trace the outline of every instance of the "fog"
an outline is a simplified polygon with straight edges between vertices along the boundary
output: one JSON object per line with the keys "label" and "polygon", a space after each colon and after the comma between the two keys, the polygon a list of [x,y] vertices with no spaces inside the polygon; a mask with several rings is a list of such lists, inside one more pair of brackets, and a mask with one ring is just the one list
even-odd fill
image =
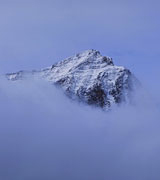
{"label": "fog", "polygon": [[110,112],[103,112],[102,110],[73,102],[66,97],[61,90],[47,83],[38,80],[28,79],[23,81],[9,82],[1,78],[0,83],[0,145],[0,179],[7,180],[45,180],[43,179],[52,180],[110,180],[160,180],[160,175],[159,171],[160,163],[160,158],[159,154],[160,148],[160,121],[159,123],[160,115],[159,110],[152,98],[145,94],[143,90],[135,96],[135,103],[131,106],[124,106],[116,108]]}

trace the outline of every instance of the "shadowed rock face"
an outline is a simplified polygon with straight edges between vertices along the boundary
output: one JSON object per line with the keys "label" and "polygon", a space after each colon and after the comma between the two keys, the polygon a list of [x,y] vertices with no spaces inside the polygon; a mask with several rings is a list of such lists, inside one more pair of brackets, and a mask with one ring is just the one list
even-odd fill
{"label": "shadowed rock face", "polygon": [[94,89],[91,89],[88,93],[87,91],[88,100],[88,104],[93,104],[94,106],[94,104],[98,106],[103,107],[106,105],[109,105],[109,103],[106,98],[107,98],[107,97],[104,91],[101,86],[101,85],[96,84],[93,88]]}
{"label": "shadowed rock face", "polygon": [[114,65],[112,58],[101,55],[99,51],[93,50],[88,50],[66,59],[53,65],[50,67],[39,71],[25,72],[21,71],[17,73],[7,74],[6,77],[10,80],[22,80],[29,75],[39,77],[37,78],[42,78],[48,81],[53,84],[55,84],[61,87],[67,95],[73,99],[84,102],[91,105],[102,107],[104,109],[109,109],[112,105],[130,101],[131,95],[137,83],[136,79],[129,70],[123,67]]}

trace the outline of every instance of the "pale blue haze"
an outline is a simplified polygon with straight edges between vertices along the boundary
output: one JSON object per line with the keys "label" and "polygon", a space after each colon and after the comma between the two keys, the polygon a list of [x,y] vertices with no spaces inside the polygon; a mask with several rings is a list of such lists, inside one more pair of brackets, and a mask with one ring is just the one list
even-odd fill
{"label": "pale blue haze", "polygon": [[46,82],[27,79],[23,81],[19,81],[12,83],[0,77],[0,180],[159,180],[160,155],[160,113],[158,104],[160,101],[160,59],[160,0],[61,0],[0,0],[0,74],[22,70],[40,69],[51,65],[58,61],[87,49],[97,49],[104,55],[112,56],[115,64],[128,67],[136,76],[144,86],[143,90],[137,95],[135,99],[137,103],[132,106],[125,106],[119,109],[115,109],[110,113],[106,113],[102,112],[98,109],[94,109],[71,102],[61,92]]}
{"label": "pale blue haze", "polygon": [[159,9],[160,3],[158,0],[147,0],[149,1],[139,0],[132,1],[126,0],[82,0],[80,1],[66,0],[0,0],[0,74],[26,69],[25,70],[37,69],[49,66],[55,62],[87,49],[98,49],[103,55],[107,55],[113,57],[115,63],[119,65],[124,65],[131,69],[141,81],[148,86],[151,84],[156,89],[158,88],[160,60],[159,61],[160,53],[160,20],[159,22],[160,13]]}

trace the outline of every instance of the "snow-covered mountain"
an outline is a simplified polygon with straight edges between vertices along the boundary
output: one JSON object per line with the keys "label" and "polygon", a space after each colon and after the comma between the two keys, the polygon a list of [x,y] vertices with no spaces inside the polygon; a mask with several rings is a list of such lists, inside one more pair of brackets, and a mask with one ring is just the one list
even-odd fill
{"label": "snow-covered mountain", "polygon": [[115,66],[113,62],[112,58],[101,55],[99,51],[93,50],[87,50],[72,57],[68,58],[49,67],[45,69],[38,71],[33,71],[29,72],[21,71],[16,73],[6,74],[7,79],[12,81],[19,80],[23,80],[27,75],[36,76],[42,78],[53,84],[60,86],[69,97],[88,104],[98,106],[107,109],[116,104],[120,104],[124,102],[126,103],[130,101],[133,92],[137,85],[137,81],[133,74],[127,69],[121,66]]}

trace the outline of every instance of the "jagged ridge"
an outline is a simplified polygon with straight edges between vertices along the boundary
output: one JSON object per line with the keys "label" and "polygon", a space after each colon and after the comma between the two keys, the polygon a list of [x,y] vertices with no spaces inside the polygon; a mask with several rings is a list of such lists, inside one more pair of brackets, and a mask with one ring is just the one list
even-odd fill
{"label": "jagged ridge", "polygon": [[[80,101],[107,109],[115,104],[120,104],[123,102],[129,102],[131,94],[132,93],[136,83],[136,79],[129,70],[123,67],[114,65],[112,58],[101,55],[99,51],[93,50],[88,50],[66,59],[51,66],[51,67],[44,69],[40,71],[33,71],[29,73],[35,76],[35,75],[46,80],[63,88],[66,94],[73,99],[76,99]],[[9,74],[6,75],[9,80],[16,80],[23,79],[28,72],[19,71],[21,72]]]}

